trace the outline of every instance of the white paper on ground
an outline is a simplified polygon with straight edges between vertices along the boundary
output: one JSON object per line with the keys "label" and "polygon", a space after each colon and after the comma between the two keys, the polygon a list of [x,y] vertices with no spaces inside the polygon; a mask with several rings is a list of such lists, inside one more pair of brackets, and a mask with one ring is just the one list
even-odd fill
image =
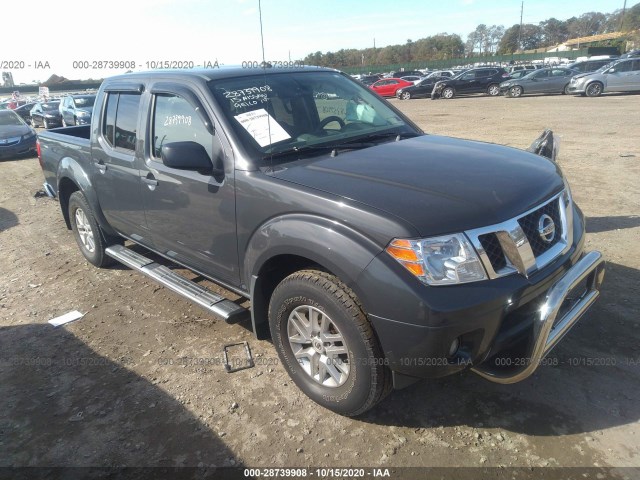
{"label": "white paper on ground", "polygon": [[235,116],[235,118],[247,131],[256,141],[262,148],[277,142],[291,138],[290,136],[274,118],[264,109],[259,109],[252,111],[246,112]]}
{"label": "white paper on ground", "polygon": [[72,311],[60,316],[52,319],[47,322],[56,327],[82,318],[85,315],[77,311]]}

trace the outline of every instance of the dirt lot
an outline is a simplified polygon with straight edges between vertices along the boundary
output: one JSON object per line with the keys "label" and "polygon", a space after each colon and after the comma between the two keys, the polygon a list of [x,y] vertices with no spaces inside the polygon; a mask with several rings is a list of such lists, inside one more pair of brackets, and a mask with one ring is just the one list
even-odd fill
{"label": "dirt lot", "polygon": [[[44,181],[36,158],[0,161],[0,443],[0,466],[231,466],[403,466],[640,467],[640,455],[640,117],[640,95],[616,95],[593,99],[558,96],[513,99],[480,97],[449,100],[393,101],[426,131],[524,148],[547,126],[562,136],[560,163],[571,184],[574,197],[587,216],[587,248],[601,250],[609,263],[604,290],[599,303],[550,355],[559,365],[543,367],[526,382],[509,386],[495,385],[469,373],[435,381],[426,381],[392,394],[375,409],[359,419],[346,419],[314,405],[289,380],[270,342],[254,340],[247,324],[228,325],[142,276],[123,267],[100,270],[84,262],[54,200],[34,197]],[[248,340],[259,364],[254,368],[227,375],[220,363],[223,344]],[[46,323],[49,319],[75,309],[87,314],[79,321],[56,329]],[[639,473],[621,467],[608,474],[631,478]]]}

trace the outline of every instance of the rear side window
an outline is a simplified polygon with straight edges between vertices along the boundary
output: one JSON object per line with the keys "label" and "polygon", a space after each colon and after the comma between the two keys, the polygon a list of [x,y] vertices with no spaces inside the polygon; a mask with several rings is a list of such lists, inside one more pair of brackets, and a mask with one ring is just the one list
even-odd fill
{"label": "rear side window", "polygon": [[628,62],[622,62],[615,66],[614,69],[618,72],[626,72],[631,71],[632,62],[630,61],[626,61]]}
{"label": "rear side window", "polygon": [[640,71],[640,59],[633,60],[632,71]]}
{"label": "rear side window", "polygon": [[193,141],[203,146],[211,159],[218,158],[222,146],[215,140],[216,153],[214,158],[214,139],[205,126],[201,118],[189,102],[179,96],[169,95],[157,95],[155,99],[155,104],[153,122],[153,155],[156,159],[161,157],[161,150],[163,145],[172,142]]}
{"label": "rear side window", "polygon": [[140,94],[132,93],[108,93],[103,130],[103,134],[108,143],[113,147],[126,150],[135,151],[135,147],[137,135],[137,124],[140,100]]}

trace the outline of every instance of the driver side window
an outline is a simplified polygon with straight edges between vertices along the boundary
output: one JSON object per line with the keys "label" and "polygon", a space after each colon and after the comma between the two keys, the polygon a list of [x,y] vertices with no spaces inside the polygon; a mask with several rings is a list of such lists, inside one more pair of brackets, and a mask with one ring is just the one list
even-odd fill
{"label": "driver side window", "polygon": [[210,159],[215,160],[221,151],[221,145],[206,128],[201,118],[189,102],[178,95],[155,95],[153,122],[153,142],[152,155],[158,160],[161,156],[162,146],[167,143],[189,141],[195,142],[203,146]]}

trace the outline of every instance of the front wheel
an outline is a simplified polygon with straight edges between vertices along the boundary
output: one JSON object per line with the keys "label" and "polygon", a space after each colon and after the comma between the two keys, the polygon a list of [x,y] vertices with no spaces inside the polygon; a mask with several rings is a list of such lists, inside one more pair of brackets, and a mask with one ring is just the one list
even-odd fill
{"label": "front wheel", "polygon": [[269,308],[269,320],[272,338],[280,359],[290,377],[303,392],[315,402],[328,409],[345,416],[356,416],[370,409],[385,397],[391,389],[391,376],[372,328],[354,293],[336,277],[325,272],[314,270],[302,270],[289,275],[274,289]]}
{"label": "front wheel", "polygon": [[492,84],[488,86],[487,91],[488,95],[492,96],[496,96],[500,94],[500,88],[498,84]]}
{"label": "front wheel", "polygon": [[406,91],[401,93],[400,98],[403,100],[407,100],[411,99],[411,93]]}
{"label": "front wheel", "polygon": [[453,98],[455,94],[455,92],[453,88],[451,87],[447,87],[443,89],[441,94],[442,98],[449,99]]}
{"label": "front wheel", "polygon": [[523,92],[522,87],[518,86],[514,86],[509,89],[509,93],[511,97],[516,98],[521,96]]}
{"label": "front wheel", "polygon": [[572,92],[569,91],[570,84],[566,84],[562,92],[564,95],[568,95]]}
{"label": "front wheel", "polygon": [[103,234],[85,197],[80,191],[76,191],[70,196],[68,209],[72,230],[80,250],[84,257],[92,264],[98,267],[104,267],[114,263],[114,259],[105,254],[105,249],[111,244],[121,242],[121,240],[109,237]]}
{"label": "front wheel", "polygon": [[592,82],[586,89],[586,95],[590,97],[595,97],[600,96],[603,90],[603,85],[599,82]]}

